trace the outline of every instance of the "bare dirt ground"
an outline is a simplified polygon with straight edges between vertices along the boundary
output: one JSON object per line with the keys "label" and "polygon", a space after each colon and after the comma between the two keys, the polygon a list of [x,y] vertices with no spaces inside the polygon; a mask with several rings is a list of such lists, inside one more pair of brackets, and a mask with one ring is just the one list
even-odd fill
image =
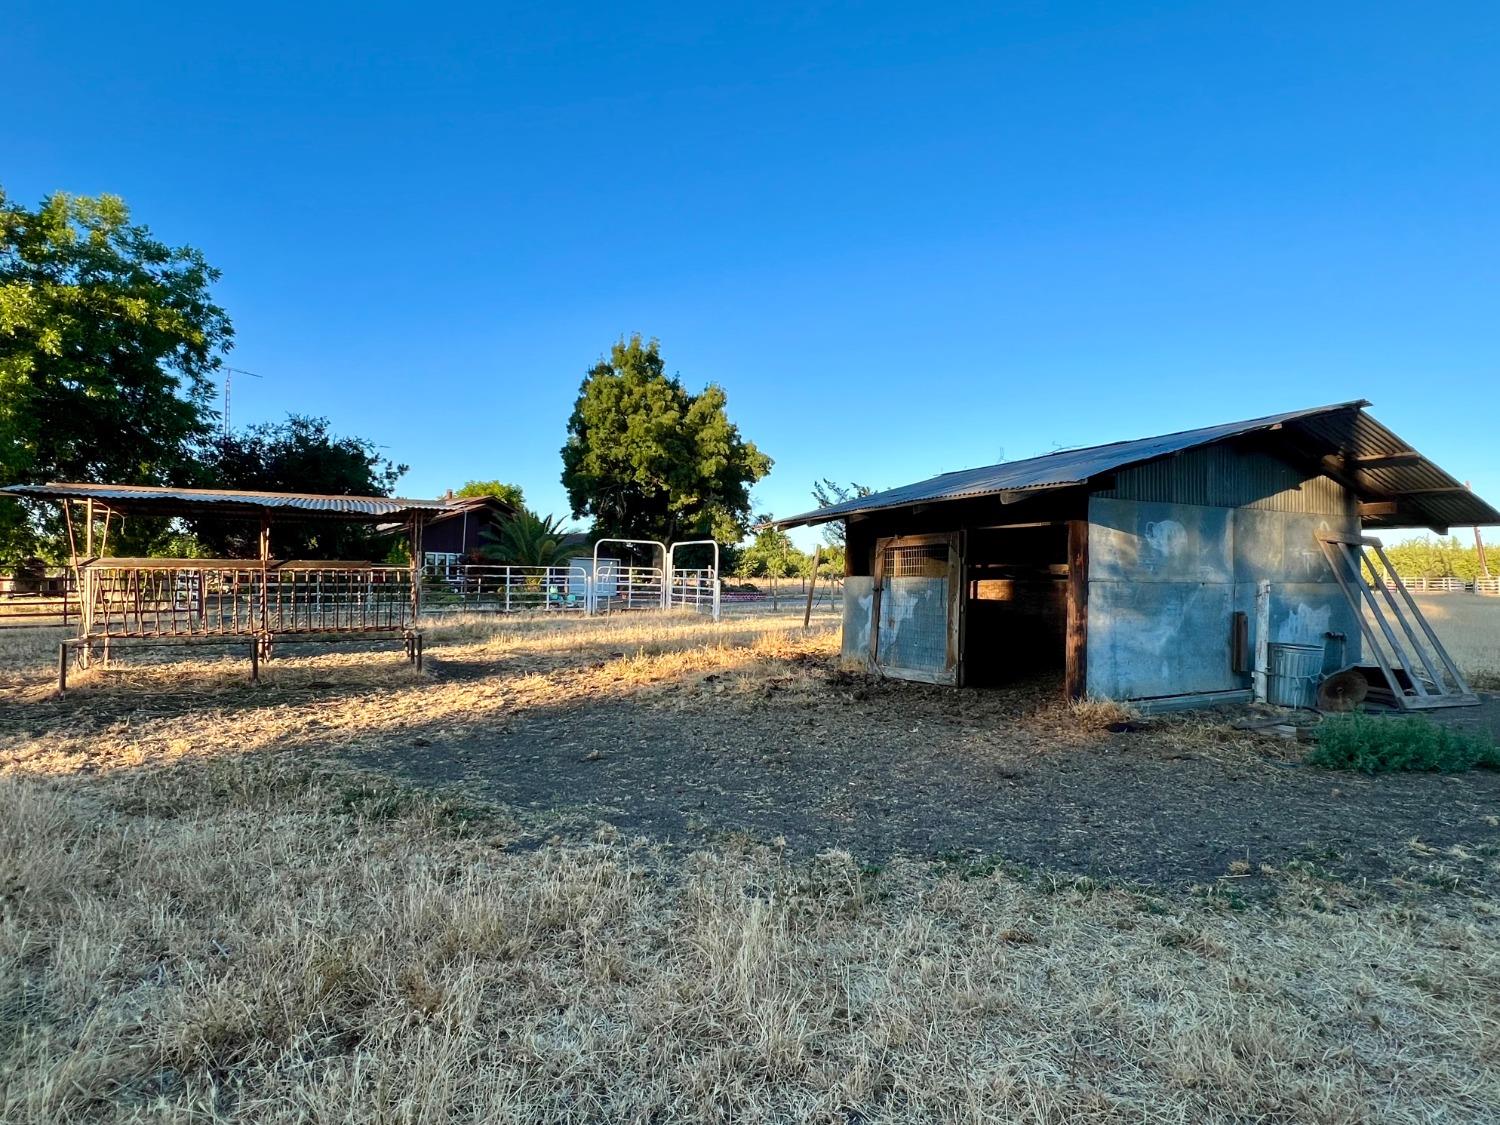
{"label": "bare dirt ground", "polygon": [[1364,779],[1297,767],[1298,747],[1201,718],[1161,720],[1133,733],[1109,732],[1110,707],[1063,708],[1047,686],[973,694],[851,679],[833,668],[830,622],[804,637],[789,618],[709,624],[698,620],[524,621],[444,626],[420,681],[391,650],[278,656],[252,688],[245,660],[145,658],[79,677],[69,699],[53,699],[46,640],[0,639],[0,1121],[61,1125],[546,1122],[904,1125],[914,1122],[1072,1124],[1500,1121],[1500,818],[1493,775]]}
{"label": "bare dirt ground", "polygon": [[[1438,847],[1485,837],[1499,839],[1500,775],[1353,777],[1302,767],[1297,744],[1235,732],[1207,716],[1155,720],[1129,732],[1080,729],[1050,679],[1014,688],[962,693],[922,685],[858,680],[838,672],[825,653],[800,655],[802,677],[791,691],[771,679],[761,692],[726,699],[713,672],[671,686],[646,703],[603,697],[516,714],[485,726],[435,727],[358,754],[356,760],[422,784],[455,784],[510,806],[534,810],[553,831],[577,835],[605,822],[625,832],[697,846],[730,832],[784,844],[804,856],[837,847],[876,864],[900,855],[966,862],[1002,861],[1077,874],[1177,885],[1212,881],[1238,860],[1256,868],[1299,860],[1378,880],[1398,874],[1404,844],[1418,838]],[[433,670],[439,681],[478,670],[440,661]]]}
{"label": "bare dirt ground", "polygon": [[1213,881],[1233,867],[1313,863],[1348,878],[1400,879],[1412,839],[1436,848],[1499,839],[1500,775],[1362,777],[1305,768],[1299,744],[1229,728],[1226,716],[1163,717],[1115,733],[1105,727],[1117,715],[1067,709],[1050,678],[1002,689],[962,691],[853,677],[837,670],[828,619],[806,637],[786,616],[726,625],[707,648],[692,648],[705,624],[561,622],[525,635],[483,623],[434,637],[420,684],[391,653],[312,656],[277,663],[261,688],[244,684],[242,669],[173,673],[138,661],[95,677],[59,704],[38,684],[0,719],[0,734],[26,735],[33,755],[65,753],[78,769],[101,753],[117,764],[120,735],[140,762],[216,741],[319,755],[433,789],[452,789],[514,811],[527,825],[515,846],[589,837],[602,826],[688,849],[738,835],[807,856],[838,847],[873,865],[901,856],[969,865],[1003,862],[1074,875],[1181,886]]}

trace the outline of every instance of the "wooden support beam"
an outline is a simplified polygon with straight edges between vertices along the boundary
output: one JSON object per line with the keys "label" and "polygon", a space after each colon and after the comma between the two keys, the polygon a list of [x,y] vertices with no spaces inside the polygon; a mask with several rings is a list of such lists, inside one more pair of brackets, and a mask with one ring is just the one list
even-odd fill
{"label": "wooden support beam", "polygon": [[1088,522],[1084,520],[1069,521],[1067,554],[1068,572],[1066,606],[1065,692],[1068,700],[1083,700],[1087,695]]}
{"label": "wooden support beam", "polygon": [[1363,502],[1358,504],[1358,514],[1361,519],[1370,518],[1392,517],[1400,514],[1400,504],[1395,501],[1378,501],[1374,502]]}
{"label": "wooden support beam", "polygon": [[1332,471],[1355,472],[1362,470],[1394,467],[1416,463],[1422,460],[1421,454],[1412,449],[1390,454],[1363,457],[1355,456],[1326,455],[1323,459],[1324,466]]}

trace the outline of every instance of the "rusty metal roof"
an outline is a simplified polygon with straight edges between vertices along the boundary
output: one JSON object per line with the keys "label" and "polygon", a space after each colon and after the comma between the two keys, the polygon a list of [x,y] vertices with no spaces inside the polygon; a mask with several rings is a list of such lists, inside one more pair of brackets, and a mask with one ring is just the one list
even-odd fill
{"label": "rusty metal roof", "polygon": [[415,513],[444,512],[450,507],[446,501],[402,498],[183,488],[157,486],[53,482],[39,485],[14,485],[0,489],[0,494],[20,499],[51,500],[73,499],[94,501],[97,506],[123,514],[140,513],[166,516],[221,515],[269,515],[295,519],[336,519],[356,522],[398,519]]}
{"label": "rusty metal roof", "polygon": [[1057,452],[1028,459],[954,472],[775,521],[777,528],[793,527],[914,505],[1080,486],[1132,465],[1253,433],[1274,432],[1290,451],[1315,460],[1332,459],[1322,470],[1341,479],[1364,500],[1399,500],[1401,513],[1365,519],[1371,527],[1448,527],[1453,525],[1500,524],[1500,513],[1363,411],[1367,400],[1352,401],[1152,437]]}

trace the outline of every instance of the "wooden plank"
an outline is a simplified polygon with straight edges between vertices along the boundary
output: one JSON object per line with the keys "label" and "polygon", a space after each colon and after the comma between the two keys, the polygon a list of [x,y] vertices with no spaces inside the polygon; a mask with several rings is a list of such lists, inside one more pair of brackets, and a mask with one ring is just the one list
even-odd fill
{"label": "wooden plank", "polygon": [[1252,678],[1253,698],[1260,702],[1268,702],[1269,649],[1271,583],[1263,579],[1257,583],[1255,606],[1256,619],[1253,674]]}
{"label": "wooden plank", "polygon": [[1067,698],[1071,700],[1083,700],[1087,692],[1088,521],[1075,520],[1068,523],[1068,567],[1066,613],[1065,666],[1064,686]]}
{"label": "wooden plank", "polygon": [[[1409,697],[1400,687],[1399,681],[1390,665],[1368,620],[1360,598],[1351,588],[1348,575],[1352,574],[1354,582],[1364,585],[1354,553],[1350,549],[1350,541],[1346,538],[1331,534],[1323,534],[1318,537],[1340,589],[1353,610],[1370,652],[1377,662],[1398,705],[1405,708]],[[1356,538],[1355,545],[1363,542]]]}
{"label": "wooden plank", "polygon": [[1394,501],[1381,501],[1379,502],[1363,502],[1358,504],[1358,514],[1360,518],[1377,518],[1391,516],[1398,516],[1400,512],[1400,504]]}
{"label": "wooden plank", "polygon": [[816,585],[821,552],[821,544],[816,544],[811,566],[811,573],[808,588],[804,614],[804,631],[810,627],[810,619]]}
{"label": "wooden plank", "polygon": [[1456,685],[1460,693],[1471,698],[1475,698],[1469,685],[1428,622],[1383,550],[1382,544],[1377,540],[1371,539],[1369,543],[1389,573],[1406,604],[1414,616]]}

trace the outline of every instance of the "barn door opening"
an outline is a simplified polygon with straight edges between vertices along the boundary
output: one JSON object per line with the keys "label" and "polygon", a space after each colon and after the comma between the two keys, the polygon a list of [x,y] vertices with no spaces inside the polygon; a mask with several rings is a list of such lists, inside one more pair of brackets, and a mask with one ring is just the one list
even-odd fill
{"label": "barn door opening", "polygon": [[962,546],[960,533],[884,538],[876,543],[870,661],[881,674],[894,678],[942,684],[956,685],[961,679]]}

